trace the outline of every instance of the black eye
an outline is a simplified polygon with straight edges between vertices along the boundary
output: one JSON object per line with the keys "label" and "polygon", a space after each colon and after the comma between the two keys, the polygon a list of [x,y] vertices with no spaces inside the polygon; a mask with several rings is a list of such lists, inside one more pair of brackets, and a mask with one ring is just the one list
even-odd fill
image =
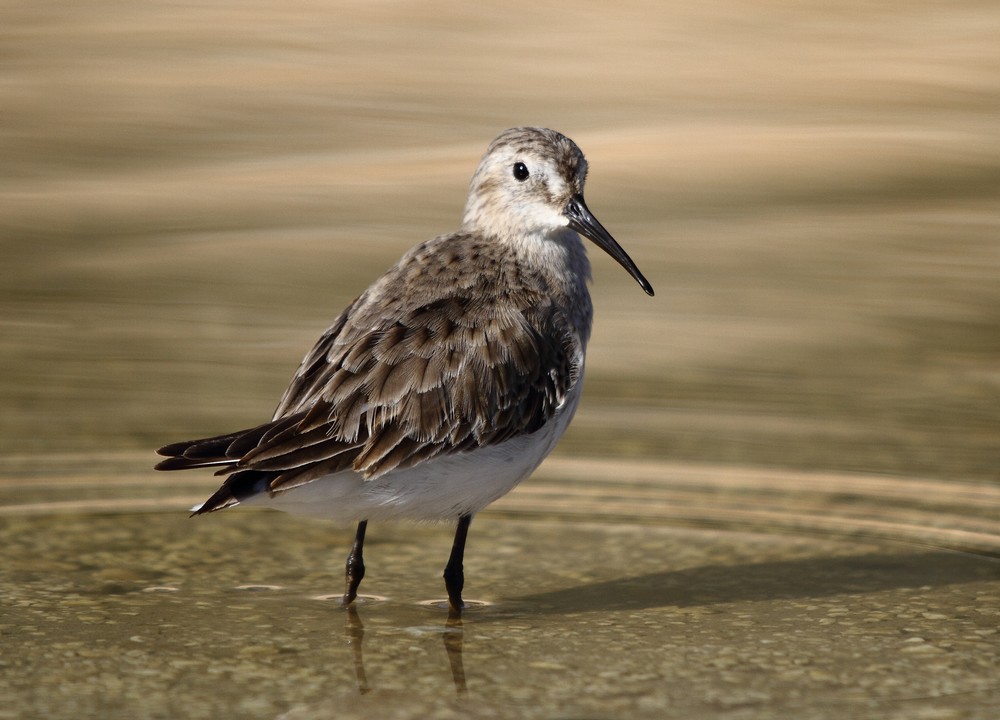
{"label": "black eye", "polygon": [[529,176],[529,170],[523,162],[516,162],[513,167],[513,177],[520,182],[525,181]]}

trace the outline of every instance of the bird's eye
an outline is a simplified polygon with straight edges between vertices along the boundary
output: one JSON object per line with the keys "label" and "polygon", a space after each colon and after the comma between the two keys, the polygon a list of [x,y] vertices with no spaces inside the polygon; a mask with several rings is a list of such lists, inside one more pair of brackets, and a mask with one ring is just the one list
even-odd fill
{"label": "bird's eye", "polygon": [[513,167],[513,177],[520,182],[525,181],[529,176],[529,170],[523,162],[516,162]]}

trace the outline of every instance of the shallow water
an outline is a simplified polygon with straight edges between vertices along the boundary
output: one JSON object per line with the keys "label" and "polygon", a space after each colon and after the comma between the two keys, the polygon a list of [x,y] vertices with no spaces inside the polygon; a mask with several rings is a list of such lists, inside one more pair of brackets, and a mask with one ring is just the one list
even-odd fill
{"label": "shallow water", "polygon": [[[774,717],[992,717],[1000,700],[1000,431],[1000,57],[996,3],[752,3],[576,3],[573,14],[535,4],[150,2],[83,1],[3,6],[0,27],[0,252],[0,603],[0,717]],[[594,255],[596,320],[583,405],[559,449],[532,479],[475,520],[467,558],[467,596],[481,601],[455,626],[437,605],[451,530],[437,526],[372,526],[364,602],[354,617],[336,604],[350,531],[274,514],[243,512],[189,520],[184,510],[213,491],[210,476],[151,473],[152,448],[172,440],[249,426],[267,417],[301,356],[338,310],[413,243],[456,226],[470,175],[487,141],[507,125],[545,123],[576,138],[591,162],[587,201],[657,288],[651,300],[608,258]]]}
{"label": "shallow water", "polygon": [[178,513],[9,516],[3,519],[4,693],[29,715],[127,717],[371,717],[621,717],[892,716],[936,710],[985,717],[1000,697],[996,681],[997,620],[1000,615],[1000,566],[992,559],[904,544],[599,521],[512,519],[487,513],[474,524],[466,566],[470,607],[459,622],[447,619],[439,577],[451,537],[445,528],[373,527],[366,555],[369,572],[362,589],[371,592],[351,614],[339,606],[341,556],[351,538],[318,522],[303,523],[275,513],[246,513],[188,521]]}

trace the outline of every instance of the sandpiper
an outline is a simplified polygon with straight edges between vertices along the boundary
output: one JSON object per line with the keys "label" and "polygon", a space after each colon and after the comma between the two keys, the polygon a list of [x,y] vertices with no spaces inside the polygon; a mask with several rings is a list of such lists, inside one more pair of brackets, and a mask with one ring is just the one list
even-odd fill
{"label": "sandpiper", "polygon": [[590,211],[582,198],[588,163],[574,141],[550,129],[524,127],[505,130],[489,146],[473,176],[461,229],[417,245],[342,312],[303,360],[269,422],[225,435],[176,443],[160,448],[158,471],[210,467],[226,477],[220,488],[193,512],[198,515],[244,504],[267,507],[359,524],[347,561],[344,605],[353,602],[364,574],[363,547],[368,520],[452,520],[458,523],[444,578],[451,610],[462,609],[463,555],[471,517],[529,476],[562,437],[579,403],[592,316],[589,261],[579,234],[591,240],[624,267],[650,297],[654,290],[627,254]]}

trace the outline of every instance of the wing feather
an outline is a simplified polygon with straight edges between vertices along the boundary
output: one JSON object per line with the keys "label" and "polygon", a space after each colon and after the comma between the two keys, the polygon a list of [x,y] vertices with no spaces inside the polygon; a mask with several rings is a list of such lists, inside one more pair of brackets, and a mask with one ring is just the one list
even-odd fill
{"label": "wing feather", "polygon": [[[485,266],[474,279],[453,277],[455,270],[427,248],[421,245],[342,313],[307,354],[283,396],[270,423],[238,433],[164,447],[160,453],[173,456],[159,465],[164,470],[222,462],[230,478],[201,512],[224,507],[265,485],[268,492],[280,492],[349,467],[369,479],[443,455],[498,443],[539,429],[557,411],[580,376],[583,353],[581,334],[564,311],[519,272],[515,277],[507,273],[502,260]],[[419,285],[406,294],[398,291],[403,280]],[[481,242],[463,235],[438,241]]]}

